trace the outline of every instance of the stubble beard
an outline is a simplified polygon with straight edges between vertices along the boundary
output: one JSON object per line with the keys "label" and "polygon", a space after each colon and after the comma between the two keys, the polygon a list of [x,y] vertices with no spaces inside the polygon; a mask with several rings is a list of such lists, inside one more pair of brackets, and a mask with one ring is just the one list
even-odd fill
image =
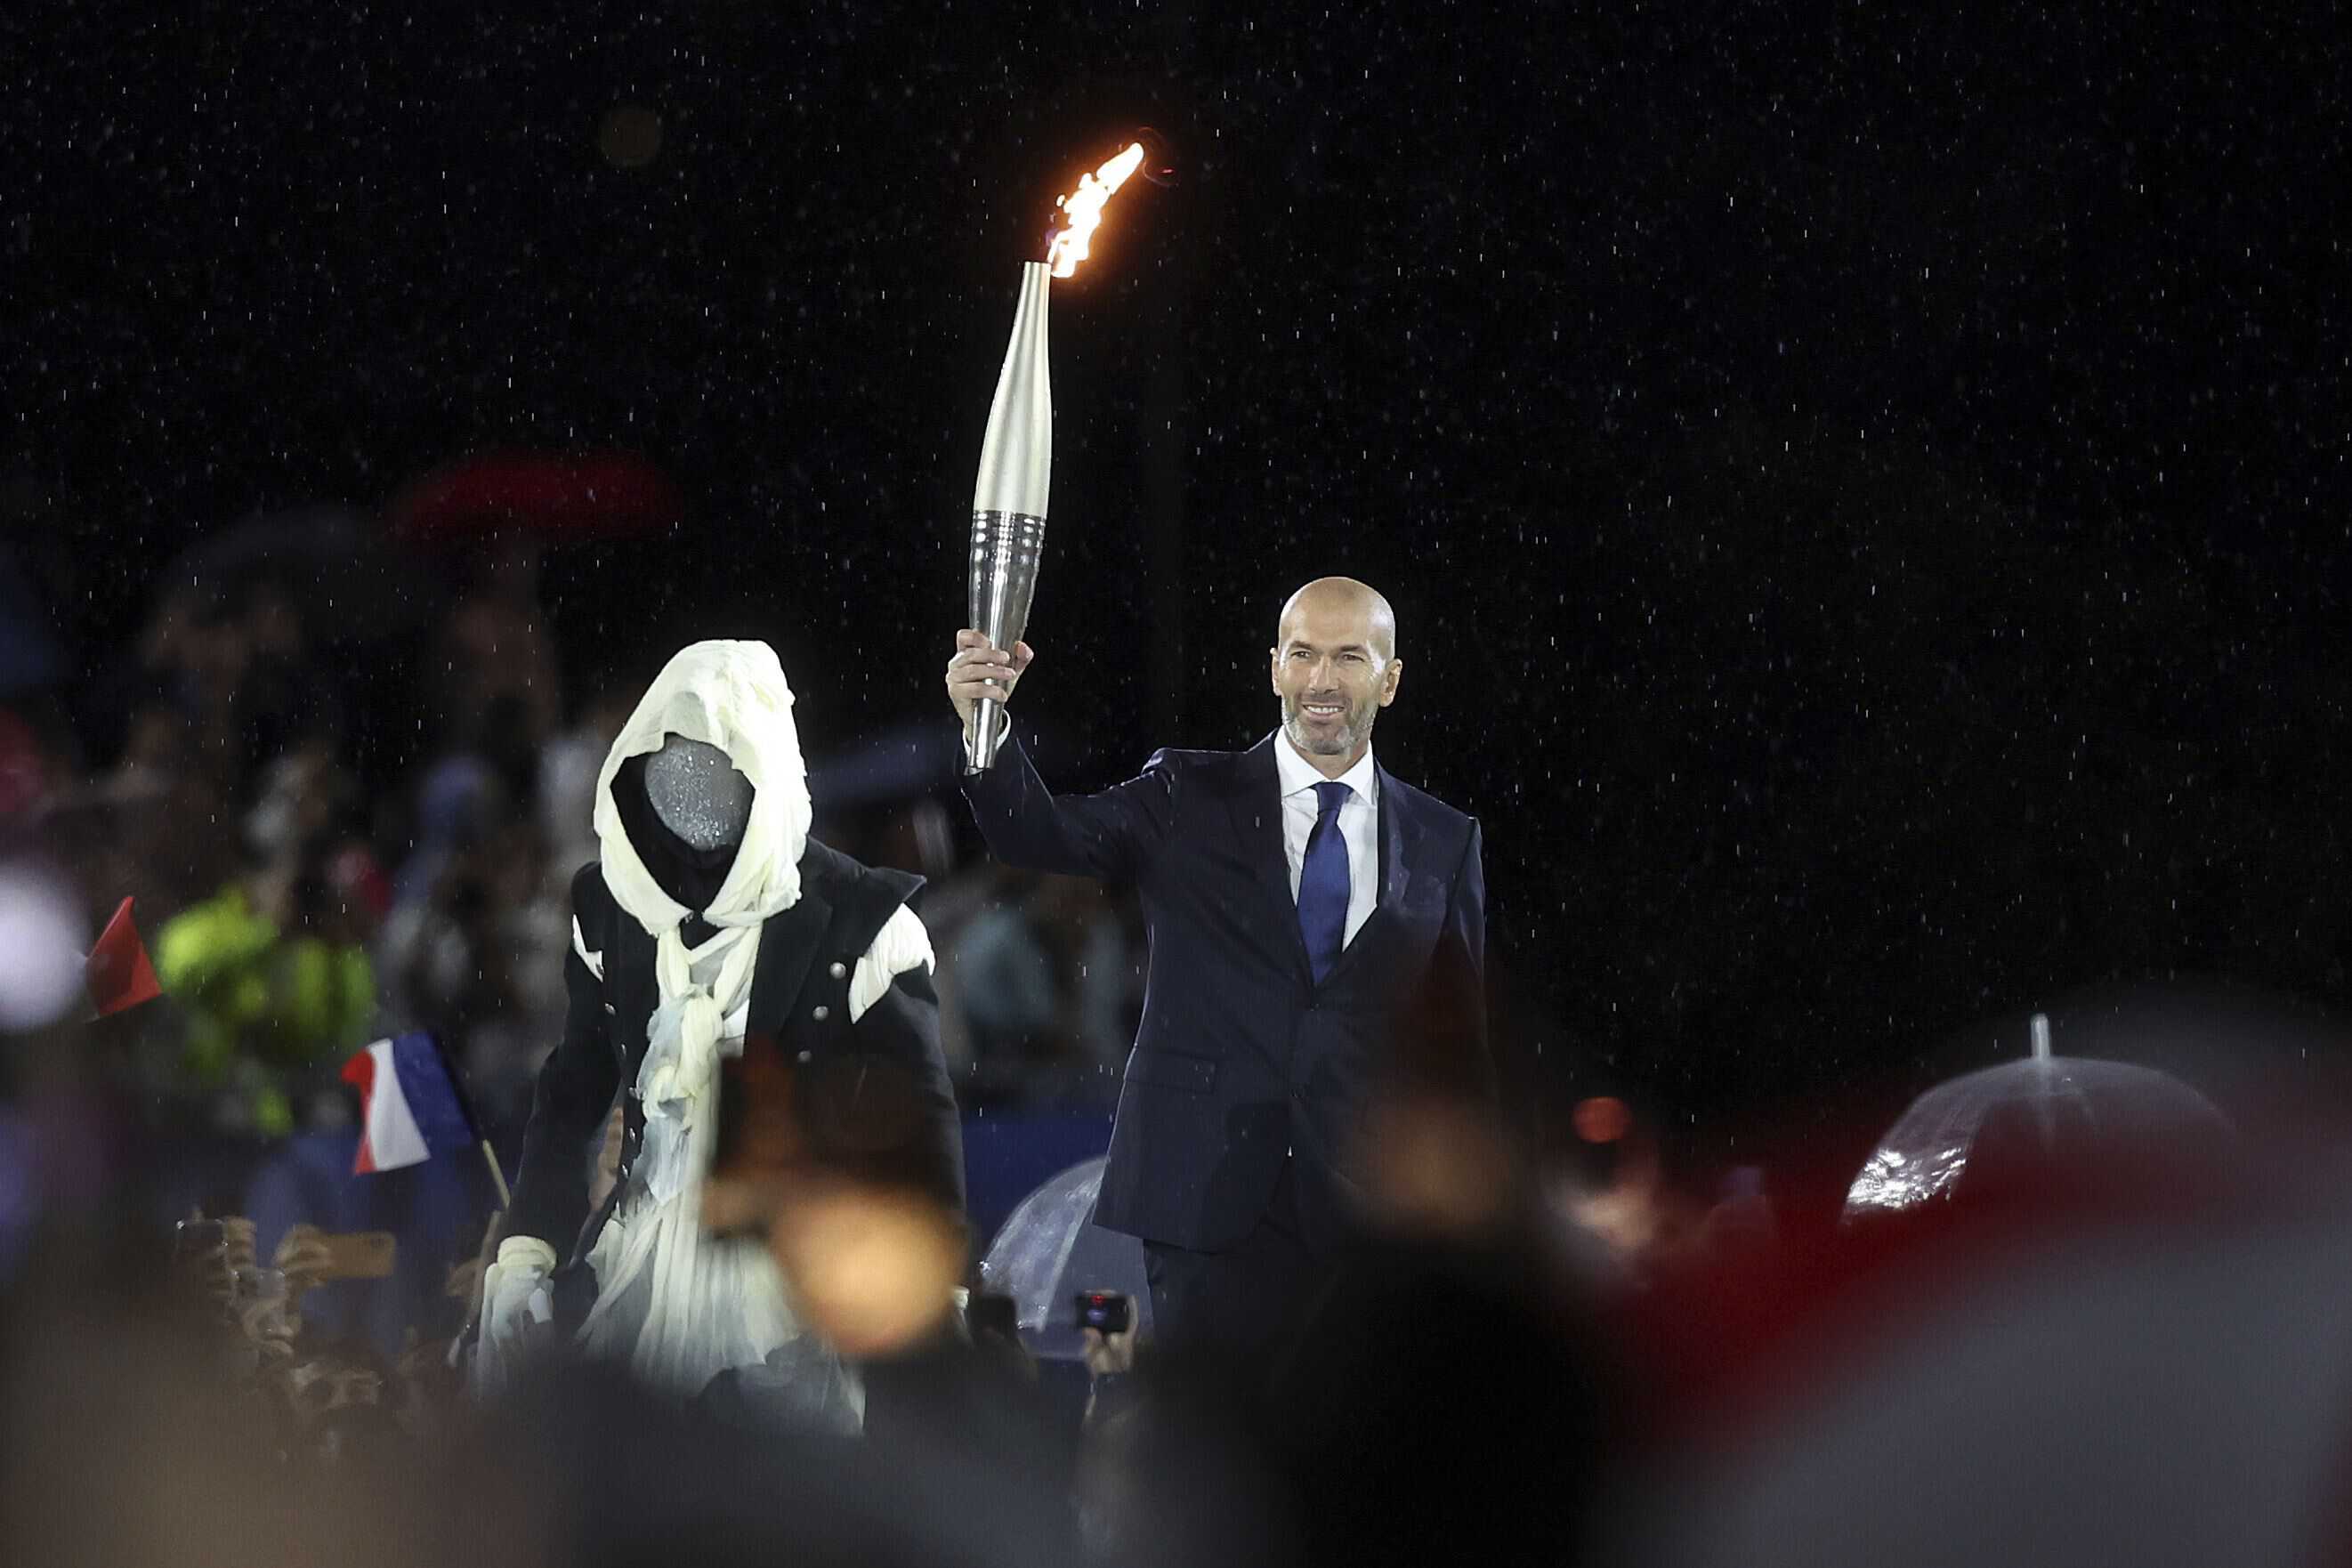
{"label": "stubble beard", "polygon": [[1351,707],[1346,721],[1334,734],[1319,739],[1305,726],[1302,702],[1284,699],[1284,729],[1286,738],[1302,753],[1319,756],[1346,756],[1362,745],[1370,737],[1378,710],[1376,706],[1369,702]]}

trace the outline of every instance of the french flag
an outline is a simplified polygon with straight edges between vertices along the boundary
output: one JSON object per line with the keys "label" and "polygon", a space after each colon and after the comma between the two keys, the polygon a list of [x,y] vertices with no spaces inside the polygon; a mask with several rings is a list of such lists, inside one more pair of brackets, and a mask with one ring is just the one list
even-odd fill
{"label": "french flag", "polygon": [[462,1096],[428,1033],[417,1032],[372,1043],[346,1061],[341,1078],[359,1089],[363,1103],[363,1127],[354,1167],[355,1175],[387,1171],[419,1163],[436,1155],[469,1147],[477,1141]]}

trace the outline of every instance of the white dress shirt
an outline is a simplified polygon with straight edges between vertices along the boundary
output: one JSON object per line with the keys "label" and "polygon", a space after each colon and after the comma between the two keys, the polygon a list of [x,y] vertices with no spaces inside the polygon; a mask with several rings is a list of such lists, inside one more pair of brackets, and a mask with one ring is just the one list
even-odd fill
{"label": "white dress shirt", "polygon": [[[1379,872],[1379,791],[1377,768],[1370,748],[1337,782],[1348,785],[1350,792],[1339,809],[1338,825],[1347,848],[1350,880],[1343,947],[1352,940],[1377,906]],[[1286,735],[1278,733],[1274,741],[1283,812],[1284,842],[1294,902],[1297,897],[1306,850],[1319,812],[1319,799],[1313,786],[1329,781],[1297,751]]]}

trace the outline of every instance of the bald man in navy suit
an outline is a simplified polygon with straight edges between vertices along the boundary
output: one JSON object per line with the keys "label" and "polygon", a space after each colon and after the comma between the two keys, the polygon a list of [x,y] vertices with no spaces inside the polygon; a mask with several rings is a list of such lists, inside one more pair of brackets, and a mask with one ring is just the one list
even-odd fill
{"label": "bald man in navy suit", "polygon": [[[1373,724],[1396,698],[1403,670],[1389,603],[1363,583],[1330,576],[1304,585],[1284,605],[1269,664],[1281,728],[1244,752],[1157,751],[1138,777],[1093,795],[1055,795],[1008,730],[992,769],[967,772],[964,793],[992,852],[1009,865],[1135,885],[1150,931],[1150,968],[1142,1018],[1127,1067],[1095,1220],[1144,1241],[1158,1337],[1247,1355],[1265,1348],[1310,1300],[1359,1210],[1365,1110],[1402,1066],[1492,1095],[1484,997],[1485,891],[1478,823],[1381,768],[1371,752]],[[1009,700],[1034,656],[1025,642],[1003,651],[967,628],[947,669],[948,692],[967,726],[980,699]]]}

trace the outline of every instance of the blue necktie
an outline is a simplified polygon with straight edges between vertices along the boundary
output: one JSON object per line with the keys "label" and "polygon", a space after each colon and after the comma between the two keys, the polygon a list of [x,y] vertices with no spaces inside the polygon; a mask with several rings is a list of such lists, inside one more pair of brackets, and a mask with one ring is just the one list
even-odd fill
{"label": "blue necktie", "polygon": [[1339,825],[1339,814],[1351,790],[1338,781],[1314,784],[1318,799],[1318,814],[1304,852],[1297,897],[1298,918],[1315,983],[1319,985],[1342,952],[1351,889],[1348,848]]}

